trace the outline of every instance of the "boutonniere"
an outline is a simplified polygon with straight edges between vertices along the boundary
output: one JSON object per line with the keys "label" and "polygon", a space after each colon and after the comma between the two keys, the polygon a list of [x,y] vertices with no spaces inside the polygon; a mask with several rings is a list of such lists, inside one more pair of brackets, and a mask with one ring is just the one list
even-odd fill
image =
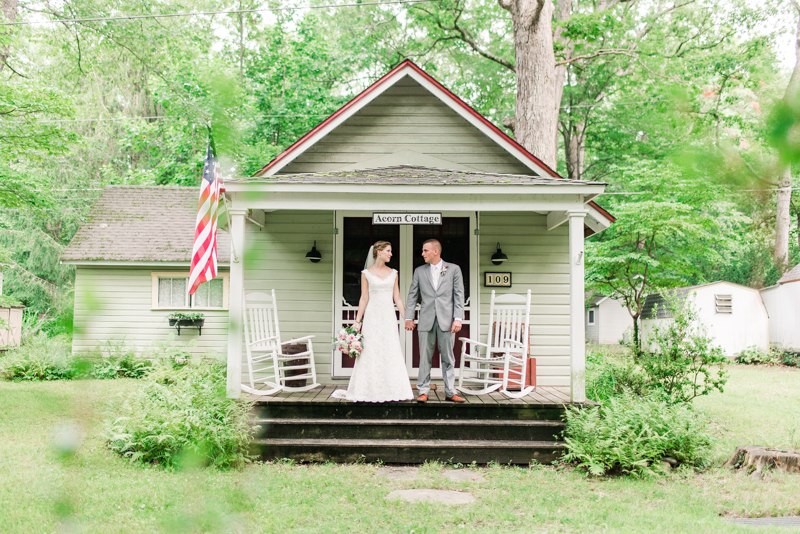
{"label": "boutonniere", "polygon": [[441,276],[444,277],[446,272],[448,268],[448,267],[446,264],[444,267],[443,265],[441,272]]}

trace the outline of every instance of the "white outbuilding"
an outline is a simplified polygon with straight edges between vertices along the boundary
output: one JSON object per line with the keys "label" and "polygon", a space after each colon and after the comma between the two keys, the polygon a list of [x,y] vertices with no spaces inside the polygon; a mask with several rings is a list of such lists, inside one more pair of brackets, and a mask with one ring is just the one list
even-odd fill
{"label": "white outbuilding", "polygon": [[618,345],[631,338],[633,327],[633,319],[623,303],[608,296],[596,295],[587,301],[586,322],[586,342],[603,345]]}
{"label": "white outbuilding", "polygon": [[[727,356],[734,356],[749,347],[756,347],[767,350],[769,346],[769,315],[758,290],[725,281],[718,281],[701,285],[679,288],[670,291],[679,299],[691,298],[698,312],[700,320],[709,335]],[[653,328],[661,322],[671,320],[672,316],[661,293],[648,296],[644,305],[641,319],[643,333],[651,332]]]}
{"label": "white outbuilding", "polygon": [[769,332],[769,340],[771,345],[778,347],[795,350],[800,350],[800,265],[797,265],[780,279],[776,285],[761,290],[761,295],[770,317]]}

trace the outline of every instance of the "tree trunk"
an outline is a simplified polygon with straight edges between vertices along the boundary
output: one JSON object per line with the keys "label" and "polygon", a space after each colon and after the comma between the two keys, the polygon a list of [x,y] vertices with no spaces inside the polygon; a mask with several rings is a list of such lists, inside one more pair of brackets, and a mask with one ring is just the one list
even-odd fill
{"label": "tree trunk", "polygon": [[557,80],[553,44],[552,22],[554,10],[552,0],[500,0],[500,5],[511,13],[513,23],[515,50],[515,63],[517,78],[517,93],[514,131],[517,142],[551,168],[555,170],[557,162],[557,151],[558,117],[560,104],[556,88],[563,80]]}
{"label": "tree trunk", "polygon": [[575,126],[573,121],[569,120],[568,122],[562,122],[562,128],[561,130],[564,143],[565,159],[567,171],[567,178],[581,181],[584,164],[585,148],[585,131],[581,128]]}
{"label": "tree trunk", "polygon": [[778,184],[776,208],[776,233],[774,255],[774,260],[781,273],[785,273],[789,267],[789,258],[788,249],[791,217],[790,208],[792,189],[791,165],[786,164],[783,169]]}
{"label": "tree trunk", "polygon": [[638,321],[639,317],[637,314],[636,316],[632,316],[633,320],[633,334],[632,339],[634,354],[634,360],[638,359],[641,352],[640,326]]}
{"label": "tree trunk", "polygon": [[[779,179],[779,189],[776,202],[776,234],[774,254],[774,261],[782,273],[786,272],[789,267],[788,249],[790,226],[790,208],[792,189],[791,164],[786,164]],[[800,86],[800,4],[793,0],[793,4],[798,15],[795,44],[796,62],[784,95],[784,102],[796,112],[800,111],[800,103],[798,97]]]}
{"label": "tree trunk", "polygon": [[[0,9],[2,13],[7,21],[14,22],[16,19],[18,0],[0,0]],[[10,51],[8,46],[0,47],[0,73],[5,68],[7,59]],[[11,27],[8,26],[0,28],[0,35],[7,35],[12,32]]]}

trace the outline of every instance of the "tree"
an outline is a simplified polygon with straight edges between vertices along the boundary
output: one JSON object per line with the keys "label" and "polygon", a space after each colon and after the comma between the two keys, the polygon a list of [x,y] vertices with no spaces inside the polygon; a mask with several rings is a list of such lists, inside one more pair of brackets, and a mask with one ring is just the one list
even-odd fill
{"label": "tree", "polygon": [[587,287],[623,303],[632,317],[634,351],[637,355],[641,352],[639,322],[646,296],[656,291],[692,283],[702,276],[702,263],[707,262],[719,262],[727,260],[727,254],[735,237],[722,229],[740,222],[721,199],[721,188],[702,181],[687,178],[680,168],[667,162],[638,162],[627,167],[617,169],[627,192],[633,193],[624,201],[619,201],[612,207],[617,221],[612,227],[590,239],[586,246],[587,255],[586,272]]}

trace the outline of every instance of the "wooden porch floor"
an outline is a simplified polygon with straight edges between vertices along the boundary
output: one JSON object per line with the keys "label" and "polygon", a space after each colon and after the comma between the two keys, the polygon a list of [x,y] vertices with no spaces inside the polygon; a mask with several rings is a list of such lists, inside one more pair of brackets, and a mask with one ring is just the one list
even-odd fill
{"label": "wooden porch floor", "polygon": [[[499,392],[495,392],[485,395],[467,395],[459,394],[467,400],[464,404],[475,405],[533,405],[546,406],[570,404],[569,386],[537,386],[535,390],[525,397],[518,399],[509,398]],[[280,392],[271,396],[262,396],[244,393],[240,396],[244,400],[255,401],[259,404],[281,403],[285,402],[298,403],[351,404],[357,404],[352,402],[332,397],[333,392],[340,389],[346,389],[346,384],[332,385],[321,386],[306,392]],[[445,400],[444,389],[442,385],[437,385],[437,389],[429,392],[428,405],[440,404],[453,405],[454,403]],[[415,400],[391,403],[396,405],[417,404]],[[418,392],[414,389],[415,397]]]}

